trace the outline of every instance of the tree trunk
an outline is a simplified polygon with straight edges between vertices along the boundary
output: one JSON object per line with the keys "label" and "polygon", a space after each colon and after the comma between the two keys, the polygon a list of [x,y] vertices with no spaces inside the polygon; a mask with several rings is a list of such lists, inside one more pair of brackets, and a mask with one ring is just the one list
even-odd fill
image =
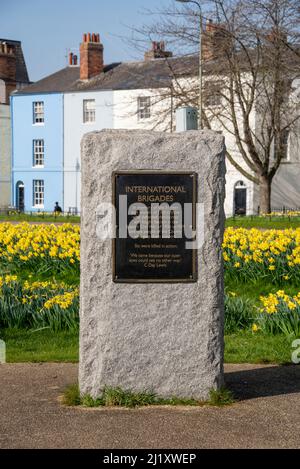
{"label": "tree trunk", "polygon": [[266,214],[271,212],[271,189],[272,179],[269,178],[265,176],[260,176],[259,181],[259,200],[260,214]]}

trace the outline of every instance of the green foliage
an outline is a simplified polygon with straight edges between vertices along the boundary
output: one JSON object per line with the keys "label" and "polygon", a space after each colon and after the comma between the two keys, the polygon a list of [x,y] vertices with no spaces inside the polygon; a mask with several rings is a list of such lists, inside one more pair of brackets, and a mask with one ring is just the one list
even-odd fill
{"label": "green foliage", "polygon": [[222,388],[218,390],[212,389],[210,392],[210,397],[209,404],[213,406],[223,406],[233,404],[234,400],[232,393],[229,389],[222,387],[224,388]]}
{"label": "green foliage", "polygon": [[60,283],[47,281],[43,282],[20,282],[16,276],[7,275],[4,277],[0,277],[0,327],[7,328],[49,328],[54,331],[65,330],[77,331],[79,326],[79,295],[77,287],[69,286],[64,283]]}
{"label": "green foliage", "polygon": [[77,406],[81,404],[81,399],[78,384],[72,384],[65,389],[63,396],[62,402],[64,405],[71,406]]}
{"label": "green foliage", "polygon": [[225,329],[225,333],[227,334],[250,328],[252,326],[256,312],[255,311],[255,305],[251,299],[245,299],[241,297],[233,296],[233,292],[229,293],[225,295],[225,321],[224,325]]}
{"label": "green foliage", "polygon": [[55,215],[48,212],[34,212],[31,214],[26,214],[11,211],[5,214],[0,214],[0,221],[5,222],[21,222],[46,223],[71,223],[73,224],[80,223],[80,217],[73,215]]}
{"label": "green foliage", "polygon": [[234,402],[233,401],[232,395],[229,390],[223,388],[219,390],[211,390],[209,401],[198,401],[193,399],[173,397],[169,398],[161,398],[150,392],[134,392],[127,390],[123,390],[119,387],[114,388],[110,387],[105,387],[102,392],[101,396],[95,399],[88,395],[80,396],[78,384],[69,386],[65,391],[63,398],[63,404],[73,406],[82,405],[88,407],[97,407],[101,406],[108,407],[123,407],[132,408],[151,405],[167,405],[176,406],[180,405],[195,406],[209,405],[218,406],[228,405]]}
{"label": "green foliage", "polygon": [[153,393],[145,392],[134,392],[126,390],[123,390],[120,388],[105,387],[102,394],[100,398],[103,406],[118,406],[133,407],[151,405],[155,404],[156,398]]}
{"label": "green foliage", "polygon": [[53,333],[49,328],[35,331],[20,329],[0,329],[0,338],[6,342],[7,354],[7,362],[78,362],[78,349],[79,341],[78,332],[62,331]]}
{"label": "green foliage", "polygon": [[224,233],[223,248],[223,253],[224,265],[226,276],[232,279],[238,279],[241,284],[251,282],[262,280],[281,286],[290,284],[299,285],[300,279],[300,229],[278,230],[267,230],[238,228],[228,227]]}
{"label": "green foliage", "polygon": [[39,274],[51,276],[64,273],[73,272],[79,274],[80,262],[80,228],[78,225],[69,223],[63,224],[31,224],[24,222],[19,224],[5,223],[0,223],[0,244],[1,272],[6,272],[8,273],[21,271],[25,269]]}
{"label": "green foliage", "polygon": [[238,217],[232,217],[226,219],[226,227],[235,227],[252,228],[275,229],[300,228],[300,216],[296,217],[288,216],[240,216]]}
{"label": "green foliage", "polygon": [[[239,297],[244,299],[248,299],[252,300],[253,304],[258,307],[261,306],[260,301],[260,296],[264,296],[270,293],[276,293],[278,290],[278,285],[267,280],[263,278],[261,278],[251,281],[245,283],[240,281],[237,277],[233,278],[225,274],[225,289],[226,293],[233,292]],[[289,295],[296,295],[299,291],[299,284],[294,285],[291,281],[286,283],[284,283],[284,288],[285,292]]]}
{"label": "green foliage", "polygon": [[286,295],[284,291],[279,291],[274,294],[270,294],[266,297],[260,298],[264,306],[257,320],[257,323],[262,331],[267,334],[283,334],[288,337],[300,337],[300,293],[293,297]]}
{"label": "green foliage", "polygon": [[[78,347],[79,343],[78,332],[61,331],[55,333],[47,329],[37,331],[10,329],[0,329],[0,338],[6,342],[7,350],[7,362],[78,362]],[[275,336],[265,334],[261,331],[256,333],[242,331],[234,334],[229,334],[225,336],[225,363],[275,363],[279,364],[291,362],[291,340],[282,334],[274,335]],[[174,401],[178,405],[178,399]],[[172,405],[171,400],[168,404]]]}
{"label": "green foliage", "polygon": [[242,331],[238,333],[227,335],[225,337],[225,363],[246,363],[263,364],[267,363],[274,364],[282,364],[291,363],[291,340],[286,337],[282,334],[273,336],[265,334],[261,331],[256,333]]}

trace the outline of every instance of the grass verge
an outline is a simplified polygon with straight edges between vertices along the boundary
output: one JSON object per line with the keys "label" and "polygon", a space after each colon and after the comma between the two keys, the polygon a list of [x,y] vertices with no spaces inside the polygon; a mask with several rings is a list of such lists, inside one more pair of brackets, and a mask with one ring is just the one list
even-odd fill
{"label": "grass verge", "polygon": [[225,282],[226,292],[234,292],[237,296],[242,298],[246,300],[249,299],[253,301],[257,306],[261,306],[260,299],[259,301],[260,296],[266,296],[270,293],[275,293],[279,290],[284,290],[286,294],[292,296],[297,294],[300,290],[299,285],[290,283],[292,281],[288,281],[285,283],[277,284],[268,282],[264,280],[258,280],[254,281],[242,282],[237,279],[232,279],[227,275],[225,273]]}
{"label": "grass verge", "polygon": [[239,217],[234,217],[226,219],[226,227],[233,226],[231,227],[252,228],[273,229],[277,229],[300,228],[300,217],[287,217],[289,216],[281,217],[276,217],[274,216],[270,217],[248,216],[241,216]]}
{"label": "grass verge", "polygon": [[[54,333],[47,329],[37,331],[6,329],[0,331],[0,338],[6,342],[7,356],[7,362],[78,362],[78,345],[79,341],[78,334],[66,331],[62,332]],[[264,363],[285,364],[291,362],[291,354],[292,350],[291,345],[292,339],[290,340],[282,335],[265,335],[260,332],[255,333],[242,331],[242,332],[225,335],[225,363]]]}
{"label": "grass verge", "polygon": [[255,333],[249,332],[242,332],[238,333],[232,334],[225,336],[225,363],[243,363],[264,364],[268,363],[273,364],[284,364],[291,363],[291,355],[292,351],[291,344],[293,339],[289,339],[283,335],[266,335],[259,332]]}
{"label": "grass verge", "polygon": [[42,224],[43,223],[80,223],[80,216],[67,215],[63,216],[64,215],[53,216],[55,215],[39,214],[34,215],[19,213],[21,214],[6,215],[0,214],[0,222],[25,222],[23,221],[29,222],[33,222]]}
{"label": "grass verge", "polygon": [[80,396],[78,385],[70,385],[65,391],[62,401],[64,405],[73,406],[82,405],[88,407],[126,407],[130,408],[153,405],[168,405],[177,406],[181,405],[190,406],[201,406],[205,405],[220,406],[229,405],[234,402],[231,392],[225,388],[218,390],[211,390],[210,395],[210,399],[207,401],[199,401],[195,399],[180,398],[176,397],[166,398],[157,397],[154,393],[144,392],[135,393],[127,390],[123,390],[117,386],[117,388],[105,387],[100,397],[95,399],[88,395]]}
{"label": "grass verge", "polygon": [[14,329],[5,329],[0,331],[0,338],[6,342],[6,362],[78,362],[78,341],[79,343],[78,333],[63,331],[54,333],[47,329],[34,331]]}

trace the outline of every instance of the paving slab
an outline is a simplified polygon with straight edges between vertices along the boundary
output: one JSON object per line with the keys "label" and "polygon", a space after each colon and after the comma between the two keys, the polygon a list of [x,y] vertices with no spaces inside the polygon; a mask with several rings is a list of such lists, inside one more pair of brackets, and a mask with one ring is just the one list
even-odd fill
{"label": "paving slab", "polygon": [[134,409],[100,408],[96,409],[69,407],[61,405],[59,398],[67,385],[77,382],[78,364],[63,363],[27,364],[0,364],[0,448],[183,448],[300,448],[300,366],[242,365],[226,365],[225,370],[226,384],[233,392],[237,400],[233,405],[220,408],[207,406],[203,407],[154,407]]}

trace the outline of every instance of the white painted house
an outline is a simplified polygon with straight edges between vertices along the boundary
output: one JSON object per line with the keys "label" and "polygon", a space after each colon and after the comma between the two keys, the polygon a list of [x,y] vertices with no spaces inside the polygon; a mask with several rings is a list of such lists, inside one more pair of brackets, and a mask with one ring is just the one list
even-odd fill
{"label": "white painted house", "polygon": [[81,183],[80,160],[80,143],[83,135],[88,132],[106,128],[113,128],[113,93],[110,91],[99,91],[87,92],[66,92],[64,95],[64,199],[63,204],[65,212],[70,209],[75,212],[80,210],[80,197]]}
{"label": "white painted house", "polygon": [[[70,53],[69,66],[61,71],[22,90],[27,95],[38,95],[41,102],[43,94],[62,93],[63,119],[63,187],[60,201],[64,211],[80,212],[80,142],[83,135],[88,132],[105,128],[150,129],[172,132],[176,130],[175,110],[179,104],[170,91],[175,86],[173,75],[175,69],[178,81],[186,82],[188,76],[197,76],[198,66],[198,57],[194,56],[177,58],[165,51],[163,43],[153,43],[152,49],[146,54],[144,61],[104,65],[103,48],[98,34],[85,34],[80,49],[80,64],[77,64],[77,57]],[[274,180],[272,202],[273,207],[300,207],[300,139],[288,141],[287,154]],[[259,204],[257,185],[247,179],[227,161],[225,212],[228,217],[239,212],[249,214],[256,213]],[[233,136],[228,133],[219,125],[215,125],[215,130],[222,132],[228,149],[241,166],[246,166],[240,155]],[[251,119],[254,129],[259,119],[252,113]],[[47,193],[46,187],[44,196],[46,201]],[[172,63],[172,73],[170,73],[170,63]]]}

